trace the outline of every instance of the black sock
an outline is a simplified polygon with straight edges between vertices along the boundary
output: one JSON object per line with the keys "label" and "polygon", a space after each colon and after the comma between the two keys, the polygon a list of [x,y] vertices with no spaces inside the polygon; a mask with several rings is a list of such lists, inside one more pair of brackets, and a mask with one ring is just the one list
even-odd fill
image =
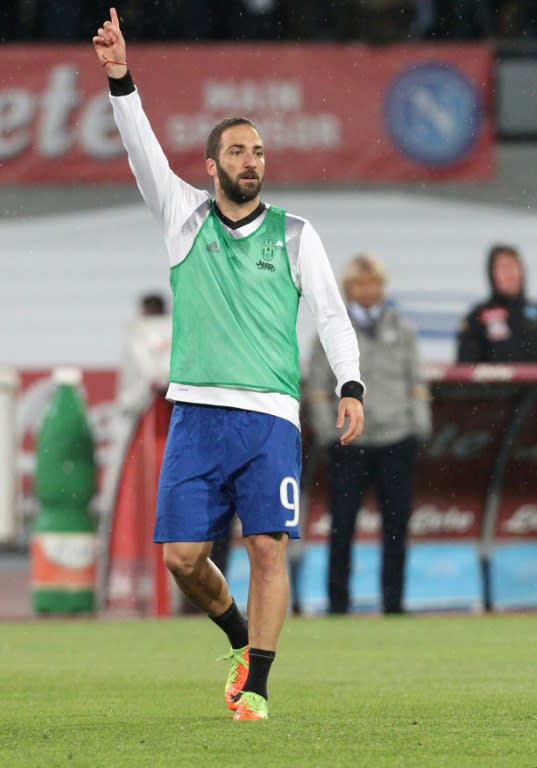
{"label": "black sock", "polygon": [[217,616],[209,616],[213,622],[219,626],[226,634],[233,649],[241,648],[248,645],[248,626],[246,620],[237,607],[233,600],[231,605],[224,613]]}
{"label": "black sock", "polygon": [[255,648],[250,648],[249,657],[249,670],[247,679],[243,688],[243,692],[249,691],[260,695],[268,700],[267,685],[267,681],[271,666],[275,656],[275,652],[263,650]]}

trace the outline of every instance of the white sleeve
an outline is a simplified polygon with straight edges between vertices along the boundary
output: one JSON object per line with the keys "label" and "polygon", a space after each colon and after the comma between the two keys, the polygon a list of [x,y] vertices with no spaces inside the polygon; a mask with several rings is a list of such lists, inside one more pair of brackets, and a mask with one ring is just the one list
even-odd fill
{"label": "white sleeve", "polygon": [[197,189],[181,179],[173,172],[143,109],[138,91],[136,90],[127,95],[110,96],[114,117],[128,155],[129,164],[134,175],[139,189],[147,205],[161,224],[168,242],[179,233],[183,224],[189,217],[209,196],[206,191]]}
{"label": "white sleeve", "polygon": [[302,231],[298,260],[298,276],[302,295],[315,319],[317,331],[329,362],[337,380],[336,394],[340,397],[342,385],[349,381],[360,381],[359,354],[357,338],[341,296],[325,250],[319,236],[307,220]]}

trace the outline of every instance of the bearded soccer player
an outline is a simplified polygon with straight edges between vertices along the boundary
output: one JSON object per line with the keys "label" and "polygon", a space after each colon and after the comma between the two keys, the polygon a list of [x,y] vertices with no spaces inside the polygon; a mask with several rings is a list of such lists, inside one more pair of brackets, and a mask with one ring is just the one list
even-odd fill
{"label": "bearded soccer player", "polygon": [[[115,8],[106,21],[93,39],[94,49],[108,77],[114,114],[141,194],[162,227],[170,259],[173,300],[173,332],[168,397],[174,404],[160,476],[154,541],[163,544],[164,561],[182,592],[225,632],[231,645],[231,665],[225,689],[225,701],[235,720],[262,720],[268,717],[267,680],[288,606],[288,579],[285,554],[288,538],[298,538],[301,449],[299,426],[299,375],[296,321],[300,296],[308,303],[338,384],[339,406],[337,425],[342,431],[341,444],[349,444],[362,433],[363,415],[358,344],[320,239],[308,221],[260,201],[265,164],[263,142],[253,123],[240,116],[221,121],[208,135],[205,166],[214,183],[214,197],[189,185],[172,171],[146,117],[126,62],[126,47]],[[250,565],[250,576],[247,620],[236,606],[224,577],[209,558],[213,541],[224,537],[234,512],[239,516]]]}

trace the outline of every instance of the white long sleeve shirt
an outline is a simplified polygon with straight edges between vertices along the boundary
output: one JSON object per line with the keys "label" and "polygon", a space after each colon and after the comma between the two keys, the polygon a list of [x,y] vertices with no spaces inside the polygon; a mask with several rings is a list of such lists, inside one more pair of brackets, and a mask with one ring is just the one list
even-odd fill
{"label": "white long sleeve shirt", "polygon": [[[143,110],[138,91],[134,90],[130,94],[110,97],[116,122],[128,155],[129,163],[143,198],[159,223],[164,235],[171,268],[181,263],[189,253],[207,214],[209,192],[192,187],[173,172]],[[312,226],[306,219],[286,213],[286,245],[293,281],[312,313],[320,339],[337,380],[336,394],[340,395],[342,385],[349,381],[360,381],[358,343],[321,240]],[[170,381],[167,396],[170,400],[238,408],[268,413],[291,421],[299,428],[299,404],[293,397],[284,394],[223,387],[198,386],[186,385],[179,381]],[[266,208],[257,218],[238,228],[227,229],[234,238],[247,237],[260,226],[266,213]]]}

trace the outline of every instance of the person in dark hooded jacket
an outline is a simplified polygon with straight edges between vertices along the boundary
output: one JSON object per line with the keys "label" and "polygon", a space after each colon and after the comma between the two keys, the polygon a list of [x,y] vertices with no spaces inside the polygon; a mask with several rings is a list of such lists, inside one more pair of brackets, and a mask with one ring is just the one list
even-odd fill
{"label": "person in dark hooded jacket", "polygon": [[498,244],[491,247],[488,255],[487,268],[491,289],[491,294],[488,300],[473,307],[461,324],[458,335],[457,359],[459,363],[537,363],[537,303],[528,300],[525,295],[525,281],[524,266],[517,248],[508,245]]}

